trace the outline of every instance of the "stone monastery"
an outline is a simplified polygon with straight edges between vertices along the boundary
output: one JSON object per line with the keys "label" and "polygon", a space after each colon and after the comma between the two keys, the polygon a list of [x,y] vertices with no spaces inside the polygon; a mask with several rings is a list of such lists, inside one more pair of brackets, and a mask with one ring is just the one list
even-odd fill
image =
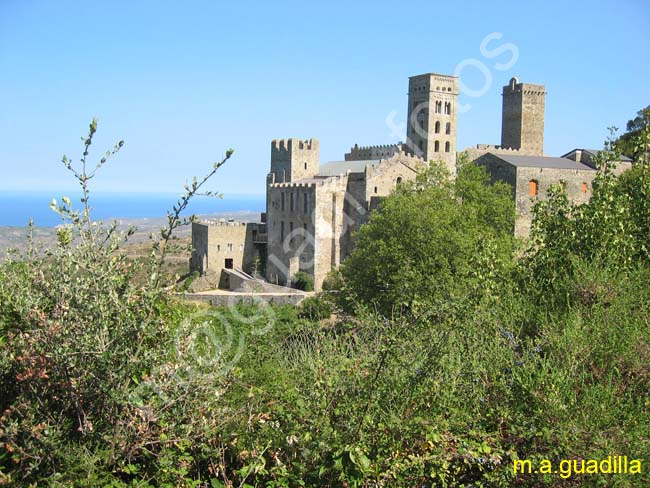
{"label": "stone monastery", "polygon": [[[458,79],[452,76],[430,73],[409,77],[407,143],[362,147],[355,144],[342,160],[320,164],[318,140],[281,139],[271,141],[271,162],[266,185],[266,210],[259,223],[226,221],[194,223],[192,229],[193,252],[190,266],[192,271],[221,273],[225,270],[234,270],[244,276],[261,273],[269,283],[289,286],[294,275],[301,271],[313,277],[315,290],[321,289],[324,278],[350,254],[353,245],[352,234],[367,220],[369,213],[402,181],[412,180],[431,161],[441,161],[453,175],[456,168],[456,156]],[[518,215],[513,233],[526,238],[531,224],[531,211],[535,198],[544,198],[550,185],[562,182],[566,186],[569,197],[577,202],[587,201],[591,194],[591,183],[597,173],[592,159],[599,150],[575,149],[559,157],[545,156],[543,150],[544,118],[546,90],[544,85],[521,83],[514,77],[503,89],[501,145],[480,144],[465,151],[470,161],[485,166],[494,180],[501,180],[510,184]],[[617,172],[631,167],[632,161],[623,156],[617,165]]]}

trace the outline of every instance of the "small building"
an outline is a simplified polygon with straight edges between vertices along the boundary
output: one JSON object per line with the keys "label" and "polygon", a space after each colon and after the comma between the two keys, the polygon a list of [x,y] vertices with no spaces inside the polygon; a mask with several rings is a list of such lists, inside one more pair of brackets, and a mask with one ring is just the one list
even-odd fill
{"label": "small building", "polygon": [[204,220],[192,223],[192,253],[190,267],[191,271],[197,271],[202,274],[212,272],[219,274],[222,269],[228,269],[241,270],[250,274],[262,274],[266,255],[266,241],[265,224],[222,219],[220,220]]}
{"label": "small building", "polygon": [[528,236],[532,221],[532,209],[537,199],[545,199],[551,185],[561,184],[565,186],[569,199],[576,203],[586,203],[591,196],[591,184],[597,173],[596,169],[592,166],[564,157],[524,156],[517,154],[497,154],[487,153],[475,160],[475,164],[485,166],[493,181],[499,180],[507,183],[511,186],[516,207],[516,219],[514,232],[516,236],[523,237]]}

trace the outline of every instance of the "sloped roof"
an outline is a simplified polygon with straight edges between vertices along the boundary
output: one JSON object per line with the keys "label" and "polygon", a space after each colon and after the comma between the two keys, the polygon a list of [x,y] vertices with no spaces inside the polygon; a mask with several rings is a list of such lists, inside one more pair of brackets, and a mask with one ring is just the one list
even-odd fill
{"label": "sloped roof", "polygon": [[594,171],[594,168],[582,163],[571,160],[567,158],[561,157],[528,156],[505,154],[499,154],[489,153],[496,157],[505,161],[517,167],[525,167],[548,168],[562,169],[583,170]]}
{"label": "sloped roof", "polygon": [[362,160],[360,161],[339,161],[329,162],[321,165],[318,174],[320,176],[332,176],[344,174],[348,171],[355,173],[359,173],[364,172],[367,166],[377,164],[381,160]]}
{"label": "sloped roof", "polygon": [[[612,151],[606,150],[608,151],[603,150],[587,149],[582,149],[582,151],[588,153],[593,156],[595,156],[600,152],[605,152],[609,154]],[[620,155],[619,161],[628,162],[632,162],[634,161],[630,158],[624,155]]]}

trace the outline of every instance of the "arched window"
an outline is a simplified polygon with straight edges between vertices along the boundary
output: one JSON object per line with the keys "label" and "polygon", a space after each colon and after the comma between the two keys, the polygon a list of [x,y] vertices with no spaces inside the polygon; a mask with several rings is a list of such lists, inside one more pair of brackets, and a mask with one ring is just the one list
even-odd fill
{"label": "arched window", "polygon": [[307,162],[305,162],[304,165],[304,169],[307,170]]}
{"label": "arched window", "polygon": [[440,122],[438,121],[436,121],[435,126],[435,132],[436,134],[440,132]]}
{"label": "arched window", "polygon": [[445,102],[445,111],[444,113],[448,115],[451,114],[451,102]]}
{"label": "arched window", "polygon": [[374,188],[374,193],[376,194],[378,192],[378,188],[376,185]]}
{"label": "arched window", "polygon": [[396,181],[397,186],[398,185],[402,183],[402,177],[398,177]]}
{"label": "arched window", "polygon": [[448,140],[445,144],[445,152],[450,152],[450,143]]}
{"label": "arched window", "polygon": [[449,135],[451,132],[451,123],[447,121],[445,129],[445,133]]}
{"label": "arched window", "polygon": [[434,151],[437,152],[439,152],[439,141],[435,141],[434,147]]}
{"label": "arched window", "polygon": [[587,193],[588,190],[588,186],[586,182],[583,182],[581,185],[581,190],[583,194]]}
{"label": "arched window", "polygon": [[532,196],[537,196],[538,194],[538,182],[535,180],[530,180],[529,183],[529,195]]}

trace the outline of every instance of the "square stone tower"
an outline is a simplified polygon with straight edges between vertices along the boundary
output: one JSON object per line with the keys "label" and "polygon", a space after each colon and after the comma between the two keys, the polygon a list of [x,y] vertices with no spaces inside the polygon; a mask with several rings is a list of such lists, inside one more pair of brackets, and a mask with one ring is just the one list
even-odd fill
{"label": "square stone tower", "polygon": [[503,87],[502,129],[501,144],[502,148],[517,149],[527,154],[543,156],[545,98],[546,94],[545,85],[521,83],[514,76],[507,85]]}
{"label": "square stone tower", "polygon": [[286,183],[304,178],[310,178],[318,173],[320,164],[319,157],[319,141],[316,139],[302,140],[295,138],[286,139],[273,140],[271,144],[271,170],[267,179],[267,184],[278,183]]}
{"label": "square stone tower", "polygon": [[458,78],[453,76],[430,73],[409,77],[407,140],[407,146],[412,154],[422,157],[426,161],[443,161],[452,174],[455,175],[456,156]]}

